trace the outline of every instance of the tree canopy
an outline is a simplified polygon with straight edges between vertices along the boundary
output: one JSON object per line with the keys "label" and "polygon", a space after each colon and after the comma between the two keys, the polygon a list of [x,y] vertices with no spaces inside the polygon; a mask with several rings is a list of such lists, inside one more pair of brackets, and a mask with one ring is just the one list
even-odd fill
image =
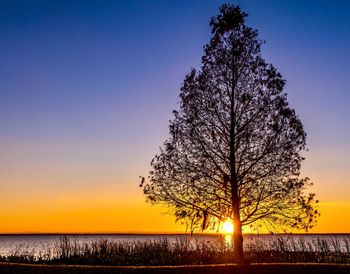
{"label": "tree canopy", "polygon": [[301,178],[300,173],[301,164],[304,159],[302,153],[306,148],[306,134],[302,124],[294,109],[289,106],[286,94],[283,90],[286,82],[274,66],[266,62],[261,55],[261,46],[263,42],[258,37],[258,32],[245,25],[246,14],[237,6],[222,5],[219,14],[211,19],[212,38],[205,47],[200,70],[192,69],[183,82],[180,93],[179,109],[174,111],[174,117],[170,124],[170,136],[165,142],[160,152],[152,159],[149,178],[142,187],[148,201],[156,204],[163,203],[173,210],[176,220],[186,222],[191,229],[215,229],[223,220],[232,219],[235,227],[235,250],[242,246],[241,227],[249,225],[256,229],[263,225],[268,231],[279,231],[289,229],[302,229],[307,230],[314,225],[318,214],[315,204],[315,195],[306,193],[306,189],[310,184],[309,178]]}

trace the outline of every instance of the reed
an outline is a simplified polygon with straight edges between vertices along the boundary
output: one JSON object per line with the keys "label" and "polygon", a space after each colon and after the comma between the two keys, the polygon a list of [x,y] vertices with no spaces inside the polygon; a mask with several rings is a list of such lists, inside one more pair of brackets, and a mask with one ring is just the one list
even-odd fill
{"label": "reed", "polygon": [[[171,241],[165,237],[159,240],[141,241],[108,241],[103,239],[88,243],[81,243],[64,235],[53,247],[48,247],[40,252],[20,246],[10,255],[0,257],[0,261],[25,263],[66,264],[109,265],[121,265],[125,266],[132,265],[179,265],[202,264],[230,263],[234,262],[232,246],[223,239],[215,243],[204,241],[191,241],[181,238]],[[308,239],[304,237],[282,236],[277,236],[269,239],[257,238],[246,243],[245,248],[245,256],[248,262],[294,262],[335,263],[350,264],[350,237],[320,239]]]}

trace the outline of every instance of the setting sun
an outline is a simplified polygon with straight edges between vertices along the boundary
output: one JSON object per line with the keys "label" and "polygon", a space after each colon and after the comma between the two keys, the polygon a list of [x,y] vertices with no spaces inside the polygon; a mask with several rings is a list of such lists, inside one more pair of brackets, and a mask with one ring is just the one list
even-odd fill
{"label": "setting sun", "polygon": [[232,222],[228,220],[224,222],[222,227],[223,233],[230,234],[232,234],[234,230],[234,227]]}

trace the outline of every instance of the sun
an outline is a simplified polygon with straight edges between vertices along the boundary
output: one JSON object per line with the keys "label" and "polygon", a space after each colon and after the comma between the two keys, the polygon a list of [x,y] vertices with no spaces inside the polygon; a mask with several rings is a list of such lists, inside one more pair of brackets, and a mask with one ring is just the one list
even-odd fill
{"label": "sun", "polygon": [[234,230],[234,227],[232,222],[228,220],[226,220],[223,224],[222,228],[223,232],[223,233],[228,234],[232,234]]}

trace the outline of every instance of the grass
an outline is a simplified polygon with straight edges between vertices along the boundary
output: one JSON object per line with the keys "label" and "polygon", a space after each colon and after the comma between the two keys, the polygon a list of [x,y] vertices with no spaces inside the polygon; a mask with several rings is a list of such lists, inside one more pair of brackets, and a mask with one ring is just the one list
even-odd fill
{"label": "grass", "polygon": [[26,264],[0,263],[0,270],[1,274],[13,273],[20,274],[46,274],[50,273],[69,274],[77,274],[81,273],[88,274],[144,274],[149,273],[156,274],[160,273],[165,274],[200,274],[207,274],[211,273],[222,274],[278,274],[282,273],[285,274],[329,274],[333,273],[340,274],[348,274],[350,271],[350,265],[328,264],[300,264],[296,263],[292,264],[278,264],[274,263],[268,264],[256,264],[236,265],[232,264],[224,265],[205,265],[183,266],[147,266],[131,267],[126,266],[122,267],[114,266],[107,266],[53,265]]}
{"label": "grass", "polygon": [[[101,240],[89,243],[81,243],[67,237],[61,237],[59,241],[52,247],[40,252],[20,247],[11,255],[0,257],[0,261],[20,263],[49,264],[95,265],[133,266],[196,265],[234,263],[232,247],[226,243],[224,239],[216,243],[201,241],[189,241],[180,238],[172,242],[165,238],[149,241],[114,241]],[[337,237],[307,239],[303,237],[281,236],[276,236],[271,239],[258,239],[247,242],[245,246],[245,255],[247,262],[254,263],[287,263],[325,263],[350,264],[350,237],[336,238]]]}

